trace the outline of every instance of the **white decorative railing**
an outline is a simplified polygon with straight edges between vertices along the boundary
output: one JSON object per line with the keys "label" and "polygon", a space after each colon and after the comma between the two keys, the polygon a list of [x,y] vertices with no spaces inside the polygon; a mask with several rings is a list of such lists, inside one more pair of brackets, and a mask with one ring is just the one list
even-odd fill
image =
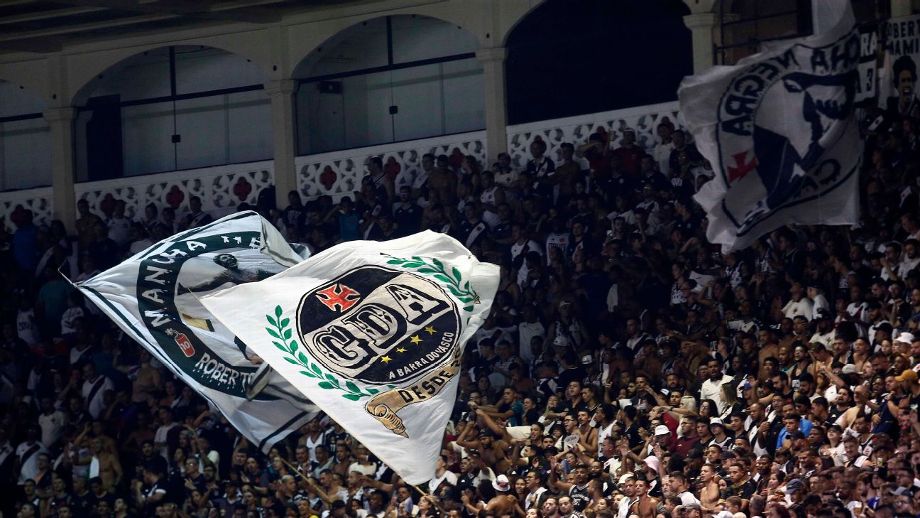
{"label": "white decorative railing", "polygon": [[539,136],[547,145],[546,155],[558,163],[560,158],[560,145],[567,142],[577,145],[587,142],[590,135],[602,127],[609,133],[613,134],[613,145],[617,145],[622,137],[622,130],[628,127],[635,130],[638,145],[650,150],[657,141],[656,128],[664,116],[677,126],[681,125],[678,120],[677,101],[584,115],[508,126],[508,151],[515,166],[523,168],[531,157],[530,145]]}
{"label": "white decorative railing", "polygon": [[439,137],[297,157],[295,162],[298,172],[298,190],[305,199],[314,199],[320,196],[329,195],[337,202],[344,196],[351,196],[360,189],[362,179],[366,173],[365,162],[371,156],[380,156],[384,163],[384,170],[398,172],[404,169],[420,169],[423,154],[447,155],[451,161],[461,160],[464,155],[472,155],[481,163],[486,162],[485,130]]}
{"label": "white decorative railing", "polygon": [[203,209],[217,216],[235,211],[238,205],[245,202],[254,205],[261,190],[274,184],[272,160],[256,162],[218,166],[198,169],[82,183],[75,185],[76,198],[88,200],[91,211],[100,215],[109,213],[116,200],[124,200],[126,204],[126,214],[130,217],[143,217],[145,206],[150,203],[160,207],[170,206],[180,213],[188,208],[189,199],[193,196],[201,197]]}
{"label": "white decorative railing", "polygon": [[33,222],[38,225],[50,223],[53,217],[52,187],[38,187],[40,188],[27,189],[5,192],[0,192],[0,218],[8,231],[13,232],[16,228],[14,222],[19,221],[20,213],[29,209],[33,215]]}
{"label": "white decorative railing", "polygon": [[[100,215],[109,213],[116,200],[125,200],[128,216],[141,218],[147,204],[152,203],[160,207],[171,206],[181,213],[192,196],[200,196],[204,208],[217,216],[234,211],[241,202],[255,204],[260,191],[274,184],[273,161],[266,161],[229,165],[76,184],[76,198],[88,200],[92,212]],[[487,167],[485,130],[439,137],[296,157],[297,189],[308,201],[327,194],[337,201],[360,190],[360,183],[366,171],[365,162],[370,156],[381,156],[385,169],[397,173],[404,169],[419,169],[423,154],[447,155],[456,165],[466,155],[471,155]],[[638,144],[650,150],[656,140],[656,127],[665,116],[680,127],[676,101],[672,102],[572,117],[508,126],[508,150],[515,165],[522,168],[530,156],[530,144],[539,136],[548,146],[548,156],[558,160],[560,145],[565,142],[583,144],[599,127],[614,133],[614,146],[618,143],[624,128],[629,127],[636,131]],[[0,214],[7,229],[14,230],[15,210],[32,210],[36,224],[50,223],[53,213],[51,187],[0,193]]]}

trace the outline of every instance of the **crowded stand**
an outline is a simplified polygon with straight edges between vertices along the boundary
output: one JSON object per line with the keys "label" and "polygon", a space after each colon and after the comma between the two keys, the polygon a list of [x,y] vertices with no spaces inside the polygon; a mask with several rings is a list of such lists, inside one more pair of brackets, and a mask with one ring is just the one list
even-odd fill
{"label": "crowded stand", "polygon": [[920,382],[920,230],[918,184],[920,130],[915,119],[891,117],[886,125],[862,125],[866,146],[860,181],[861,222],[854,227],[802,226],[776,229],[745,250],[725,254],[705,238],[706,217],[691,196],[714,174],[686,133],[666,118],[659,121],[656,140],[640,145],[632,128],[598,129],[584,141],[565,143],[551,153],[538,136],[525,163],[517,164],[505,153],[491,166],[469,157],[424,155],[418,168],[387,169],[380,157],[369,158],[360,190],[351,196],[305,200],[292,191],[284,208],[267,189],[256,208],[293,243],[303,243],[315,254],[345,240],[390,240],[426,229],[454,236],[481,260],[501,265],[500,287],[488,319],[465,349],[457,399],[431,482],[411,487],[323,413],[263,454],[64,280],[85,280],[166,237],[213,220],[196,197],[178,210],[150,205],[141,214],[127,215],[123,200],[98,213],[82,200],[74,236],[59,222],[36,226],[29,211],[16,211],[13,233],[1,235],[3,340],[0,349],[0,500],[4,517],[125,516],[387,518],[837,517],[920,516]]}

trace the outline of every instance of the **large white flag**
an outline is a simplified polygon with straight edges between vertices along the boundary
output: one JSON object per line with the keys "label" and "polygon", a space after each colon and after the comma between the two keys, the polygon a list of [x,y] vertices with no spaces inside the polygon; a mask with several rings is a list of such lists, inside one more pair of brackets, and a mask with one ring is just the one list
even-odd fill
{"label": "large white flag", "polygon": [[304,424],[319,411],[277,373],[269,379],[267,385],[252,401],[247,399],[247,386],[257,372],[259,360],[245,344],[211,315],[198,301],[198,297],[239,284],[262,280],[300,262],[303,258],[292,250],[277,230],[255,212],[249,211],[231,215],[207,225],[165,239],[112,268],[76,285],[78,289],[119,325],[122,330],[146,348],[161,362],[220,411],[245,437],[264,450]]}
{"label": "large white flag", "polygon": [[448,236],[429,231],[386,242],[358,241],[343,243],[314,256],[300,264],[261,282],[242,285],[201,298],[207,308],[275,369],[409,483],[418,484],[432,479],[446,426],[456,395],[460,359],[465,344],[487,316],[498,286],[499,270],[495,265],[479,262],[459,242]]}
{"label": "large white flag", "polygon": [[730,67],[715,67],[699,75],[685,78],[679,90],[680,110],[701,152],[711,162],[716,177],[703,186],[694,199],[708,212],[707,239],[728,249],[743,248],[771,230],[787,224],[852,224],[858,221],[858,173],[862,148],[854,112],[860,56],[860,36],[855,29],[849,0],[816,0],[815,16],[829,23],[827,32],[773,46]]}

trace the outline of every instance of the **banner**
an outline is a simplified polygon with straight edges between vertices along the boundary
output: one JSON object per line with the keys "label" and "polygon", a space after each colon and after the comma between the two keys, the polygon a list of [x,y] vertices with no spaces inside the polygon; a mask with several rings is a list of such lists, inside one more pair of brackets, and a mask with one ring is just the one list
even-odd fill
{"label": "banner", "polygon": [[429,231],[388,242],[355,241],[337,245],[269,279],[224,290],[202,298],[204,306],[292,384],[410,484],[427,483],[433,476],[445,429],[456,395],[460,360],[465,343],[482,324],[490,310],[499,280],[499,267],[478,261],[458,242],[449,236]]}
{"label": "banner", "polygon": [[678,93],[680,109],[702,155],[711,162],[716,177],[704,185],[694,198],[708,213],[707,238],[727,250],[746,247],[762,235],[786,224],[852,224],[858,221],[858,173],[862,148],[854,111],[861,43],[859,35],[853,28],[853,17],[848,0],[815,0],[816,13],[828,21],[831,29],[824,33],[786,42],[740,61],[737,65],[716,67],[683,80]]}
{"label": "banner", "polygon": [[913,117],[920,117],[920,102],[918,102],[917,81],[917,68],[920,58],[920,16],[911,16],[888,20],[885,24],[884,64],[879,76],[879,105],[892,115],[907,115]]}
{"label": "banner", "polygon": [[877,69],[878,57],[878,45],[879,37],[877,26],[875,23],[859,26],[860,48],[860,58],[858,68],[859,79],[857,83],[857,89],[855,99],[857,103],[871,99],[875,98],[878,92],[878,73]]}
{"label": "banner", "polygon": [[199,303],[198,297],[237,285],[266,279],[300,262],[303,258],[294,252],[277,230],[255,212],[249,211],[231,215],[205,226],[189,230],[162,241],[110,269],[75,286],[119,325],[122,330],[151,352],[156,358],[221,412],[244,436],[264,451],[315,416],[319,410],[276,373],[272,374],[264,389],[251,401],[247,399],[247,388],[262,360]]}

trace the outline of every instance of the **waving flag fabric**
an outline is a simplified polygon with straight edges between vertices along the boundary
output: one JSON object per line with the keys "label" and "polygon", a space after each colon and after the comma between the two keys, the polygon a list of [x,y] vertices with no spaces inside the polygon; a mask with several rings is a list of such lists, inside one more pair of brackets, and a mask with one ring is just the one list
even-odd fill
{"label": "waving flag fabric", "polygon": [[790,224],[852,224],[858,221],[858,173],[862,149],[854,111],[860,56],[860,37],[855,28],[849,0],[816,0],[816,16],[829,21],[828,32],[773,46],[768,50],[740,61],[735,67],[717,67],[684,80],[679,91],[680,109],[702,155],[711,162],[716,177],[702,187],[695,199],[708,213],[707,239],[728,249],[743,248],[771,230]]}
{"label": "waving flag fabric", "polygon": [[198,302],[198,297],[223,290],[238,284],[258,281],[272,276],[301,261],[302,257],[293,251],[277,230],[253,211],[231,215],[205,226],[176,235],[75,286],[126,332],[216,408],[249,440],[264,450],[304,424],[319,411],[278,374],[271,375],[264,387],[251,401],[247,397],[247,387],[259,368],[260,360],[247,345],[216,319]]}
{"label": "waving flag fabric", "polygon": [[432,479],[445,428],[456,396],[461,355],[465,344],[487,317],[499,280],[499,267],[478,261],[459,242],[445,235],[428,231],[388,242],[357,241],[340,244],[266,280],[224,290],[202,298],[202,304],[276,370],[410,484],[422,483]]}

